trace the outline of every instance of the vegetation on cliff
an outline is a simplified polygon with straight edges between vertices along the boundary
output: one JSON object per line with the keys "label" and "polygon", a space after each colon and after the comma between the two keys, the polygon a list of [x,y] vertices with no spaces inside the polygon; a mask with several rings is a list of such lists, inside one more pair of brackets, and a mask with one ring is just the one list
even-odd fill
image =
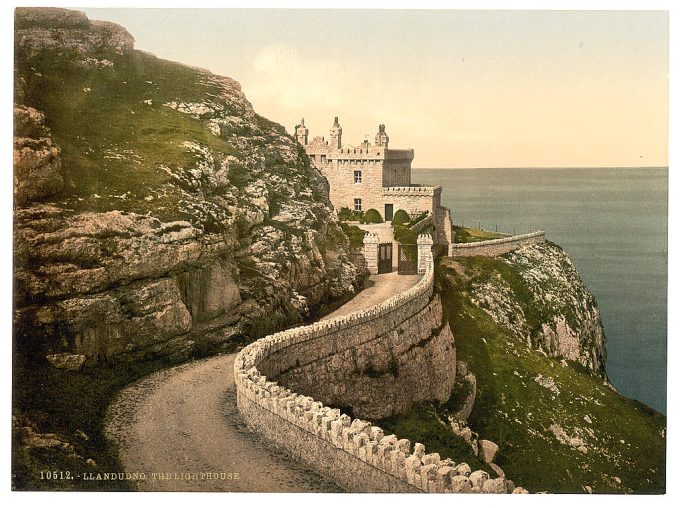
{"label": "vegetation on cliff", "polygon": [[[548,243],[524,248],[497,258],[472,257],[443,260],[437,268],[437,289],[442,296],[446,317],[454,333],[458,358],[477,379],[474,405],[466,423],[475,438],[492,440],[500,446],[494,461],[511,480],[533,492],[580,493],[659,493],[665,491],[665,417],[642,404],[619,395],[607,381],[604,373],[602,331],[596,304],[581,282],[567,255],[557,246]],[[426,445],[458,461],[473,461],[476,455],[470,445],[461,447],[460,425],[453,433],[451,421],[467,398],[458,386],[447,404],[427,404],[388,423],[405,437],[428,439],[418,434],[425,428],[428,435],[440,436]],[[580,334],[547,333],[557,321]],[[539,285],[530,282],[537,274],[541,276]],[[560,337],[566,337],[566,344],[560,345]]]}
{"label": "vegetation on cliff", "polygon": [[[117,24],[89,20],[83,13],[61,9],[21,8],[16,9],[14,137],[15,240],[14,385],[15,436],[20,442],[49,444],[51,440],[34,436],[58,432],[73,442],[86,423],[89,431],[77,455],[105,463],[99,426],[103,406],[114,389],[147,371],[136,366],[115,367],[116,378],[101,373],[122,363],[156,362],[165,364],[234,347],[310,317],[321,304],[354,293],[362,277],[349,258],[349,241],[332,216],[326,180],[310,164],[303,150],[280,126],[257,115],[235,80],[172,62],[133,49],[133,37]],[[70,414],[58,400],[73,400],[73,387],[83,390],[78,410]],[[16,479],[16,488],[56,488],[52,483],[26,484]]]}

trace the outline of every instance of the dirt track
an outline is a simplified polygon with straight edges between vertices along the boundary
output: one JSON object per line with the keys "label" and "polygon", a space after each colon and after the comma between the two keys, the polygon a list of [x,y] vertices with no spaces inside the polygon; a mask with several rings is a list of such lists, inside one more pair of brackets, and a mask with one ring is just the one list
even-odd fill
{"label": "dirt track", "polygon": [[[254,492],[336,492],[337,487],[283,454],[272,450],[245,427],[236,407],[233,365],[235,353],[190,363],[154,374],[123,390],[109,409],[106,434],[119,444],[120,457],[125,472],[144,472],[148,479],[136,483],[140,491],[231,491]],[[182,479],[185,473],[232,473],[232,480]],[[171,473],[171,480],[152,479],[152,473]],[[240,479],[234,479],[234,473],[238,473]],[[175,479],[176,472],[181,479]]]}
{"label": "dirt track", "polygon": [[[139,490],[156,491],[313,492],[337,492],[337,487],[284,454],[273,450],[255,434],[248,431],[237,410],[233,370],[234,353],[197,361],[153,374],[121,391],[108,411],[106,435],[118,444],[121,463],[125,472],[146,474],[146,480],[136,482]],[[416,283],[419,276],[402,276],[393,273],[370,277],[368,287],[325,319],[377,304]],[[219,479],[183,478],[187,474],[216,473]],[[152,478],[160,473],[169,474],[170,479]],[[221,479],[219,473],[225,473],[226,479]]]}

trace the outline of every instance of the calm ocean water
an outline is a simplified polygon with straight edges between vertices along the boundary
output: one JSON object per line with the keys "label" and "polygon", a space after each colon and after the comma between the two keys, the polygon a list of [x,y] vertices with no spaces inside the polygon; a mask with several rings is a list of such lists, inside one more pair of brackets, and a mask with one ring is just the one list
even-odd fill
{"label": "calm ocean water", "polygon": [[641,401],[662,412],[666,413],[667,185],[668,168],[628,168],[528,169],[413,169],[413,182],[443,185],[442,204],[451,208],[454,223],[500,231],[522,233],[537,229],[545,229],[548,239],[564,247],[572,257],[584,281],[599,303],[607,339],[608,356],[606,368],[613,385],[624,395]]}

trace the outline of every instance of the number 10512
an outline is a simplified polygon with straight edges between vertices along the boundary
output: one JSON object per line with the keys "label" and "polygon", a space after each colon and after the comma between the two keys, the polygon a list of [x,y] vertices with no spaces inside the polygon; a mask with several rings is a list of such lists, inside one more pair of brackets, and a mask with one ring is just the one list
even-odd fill
{"label": "number 10512", "polygon": [[70,471],[64,471],[57,470],[53,471],[40,471],[40,480],[71,480],[73,479],[72,475]]}

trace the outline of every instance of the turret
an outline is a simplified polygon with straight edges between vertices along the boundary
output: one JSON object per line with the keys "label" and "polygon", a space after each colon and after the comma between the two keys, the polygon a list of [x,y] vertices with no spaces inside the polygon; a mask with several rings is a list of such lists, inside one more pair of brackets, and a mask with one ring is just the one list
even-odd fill
{"label": "turret", "polygon": [[385,130],[385,124],[379,124],[379,130],[375,137],[375,145],[378,146],[383,147],[386,149],[388,148],[389,138]]}
{"label": "turret", "polygon": [[339,124],[337,115],[334,119],[334,123],[330,131],[330,146],[335,149],[340,149],[342,145],[342,129]]}
{"label": "turret", "polygon": [[299,143],[305,147],[308,143],[308,135],[309,131],[305,126],[304,119],[303,117],[300,124],[295,126],[296,138]]}

